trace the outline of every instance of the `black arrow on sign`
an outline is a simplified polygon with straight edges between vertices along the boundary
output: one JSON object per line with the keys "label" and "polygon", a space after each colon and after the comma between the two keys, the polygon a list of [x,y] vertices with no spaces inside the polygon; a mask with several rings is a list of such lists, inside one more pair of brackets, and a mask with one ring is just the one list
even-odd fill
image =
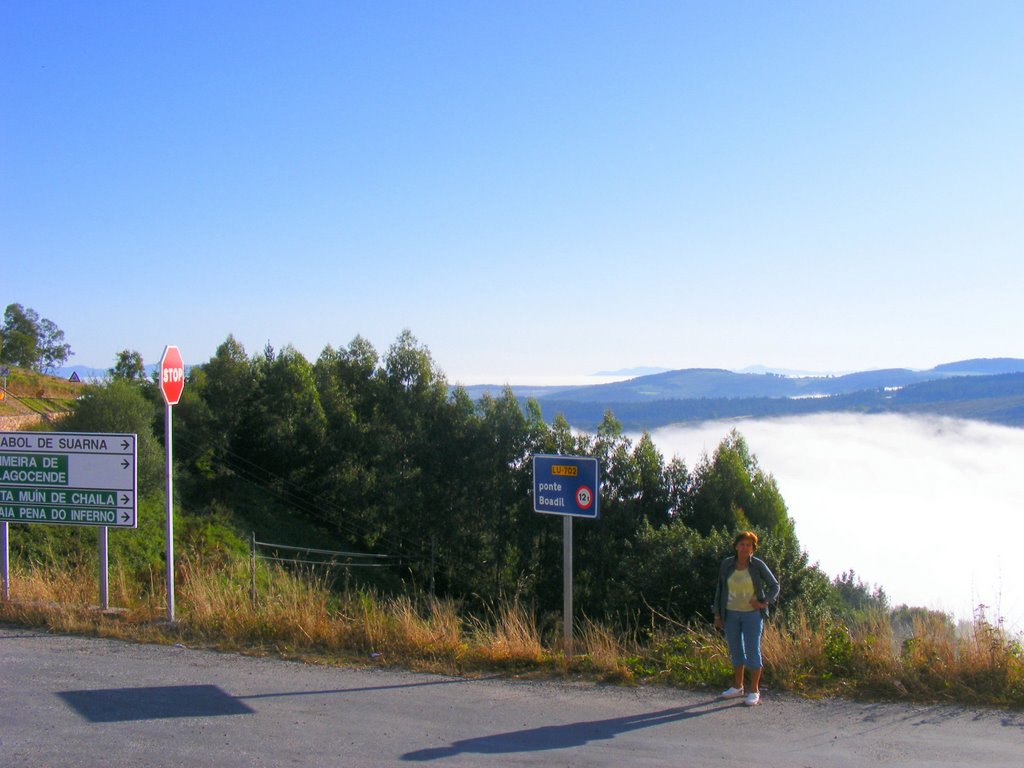
{"label": "black arrow on sign", "polygon": [[130,520],[130,516],[127,512],[123,512],[122,522],[127,522]]}
{"label": "black arrow on sign", "polygon": [[129,448],[130,444],[127,440],[123,440],[122,443],[122,447],[125,451]]}
{"label": "black arrow on sign", "polygon": [[126,494],[122,494],[122,501],[123,505],[128,503],[130,499],[129,498]]}
{"label": "black arrow on sign", "polygon": [[126,459],[125,458],[122,462],[122,468],[126,469],[130,467],[130,462]]}

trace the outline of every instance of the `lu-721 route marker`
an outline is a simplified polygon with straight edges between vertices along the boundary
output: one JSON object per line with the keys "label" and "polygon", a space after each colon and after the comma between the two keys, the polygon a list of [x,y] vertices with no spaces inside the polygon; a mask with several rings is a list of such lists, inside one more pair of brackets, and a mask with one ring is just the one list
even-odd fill
{"label": "lu-721 route marker", "polygon": [[137,507],[136,434],[33,432],[0,432],[0,522],[17,523],[37,523],[132,528],[137,524]]}

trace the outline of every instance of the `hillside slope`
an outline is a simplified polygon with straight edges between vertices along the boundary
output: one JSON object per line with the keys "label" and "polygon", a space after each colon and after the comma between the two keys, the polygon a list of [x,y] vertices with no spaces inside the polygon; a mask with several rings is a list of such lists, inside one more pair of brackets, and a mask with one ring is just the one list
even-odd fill
{"label": "hillside slope", "polygon": [[995,360],[971,360],[945,364],[922,372],[901,368],[865,371],[835,376],[789,377],[768,373],[740,373],[719,369],[685,369],[656,374],[608,384],[583,386],[536,394],[537,399],[556,399],[563,402],[646,402],[662,399],[727,398],[761,397],[775,398],[816,397],[847,394],[878,388],[897,388],[955,377],[978,376],[1008,373],[1024,373],[1024,360],[1002,358]]}
{"label": "hillside slope", "polygon": [[561,412],[573,426],[582,429],[594,429],[610,409],[626,430],[648,430],[674,423],[739,418],[769,417],[829,412],[894,413],[930,413],[982,420],[1017,427],[1024,427],[1024,372],[991,376],[965,376],[916,383],[903,387],[882,386],[823,397],[726,397],[670,398],[645,401],[584,401],[558,397],[539,400],[545,418],[549,420]]}
{"label": "hillside slope", "polygon": [[46,419],[59,417],[68,411],[76,398],[80,395],[83,385],[82,383],[12,367],[7,377],[7,389],[0,401],[0,430],[11,431],[25,429]]}

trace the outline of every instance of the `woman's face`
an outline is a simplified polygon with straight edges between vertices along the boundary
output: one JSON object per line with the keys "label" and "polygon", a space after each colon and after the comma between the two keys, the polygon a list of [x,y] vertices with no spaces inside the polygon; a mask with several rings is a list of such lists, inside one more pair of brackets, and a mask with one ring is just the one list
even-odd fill
{"label": "woman's face", "polygon": [[745,538],[737,542],[735,546],[738,557],[742,560],[747,560],[754,554],[754,543],[749,539]]}

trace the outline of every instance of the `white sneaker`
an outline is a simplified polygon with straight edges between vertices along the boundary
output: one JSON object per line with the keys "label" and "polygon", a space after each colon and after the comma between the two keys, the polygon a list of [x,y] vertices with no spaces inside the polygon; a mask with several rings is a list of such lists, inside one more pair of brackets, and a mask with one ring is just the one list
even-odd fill
{"label": "white sneaker", "polygon": [[738,698],[744,696],[744,690],[741,688],[731,687],[721,693],[721,698],[728,699]]}
{"label": "white sneaker", "polygon": [[754,706],[760,704],[760,696],[759,692],[753,692],[746,695],[745,700],[745,704],[748,706]]}

